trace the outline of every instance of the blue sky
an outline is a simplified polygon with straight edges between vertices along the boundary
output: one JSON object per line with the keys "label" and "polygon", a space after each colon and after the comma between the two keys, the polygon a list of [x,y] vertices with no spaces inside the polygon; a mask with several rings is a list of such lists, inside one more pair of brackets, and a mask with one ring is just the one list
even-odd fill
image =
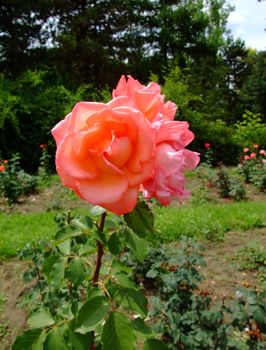
{"label": "blue sky", "polygon": [[259,2],[256,0],[227,0],[227,4],[228,3],[235,6],[235,11],[230,13],[227,26],[231,31],[235,39],[240,38],[244,40],[246,44],[246,46],[260,50],[266,50],[266,33],[263,28],[266,28],[266,1]]}

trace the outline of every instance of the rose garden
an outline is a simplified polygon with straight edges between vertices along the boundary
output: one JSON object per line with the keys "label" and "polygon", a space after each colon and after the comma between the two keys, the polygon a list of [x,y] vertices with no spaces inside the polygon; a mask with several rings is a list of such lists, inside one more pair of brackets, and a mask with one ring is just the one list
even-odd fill
{"label": "rose garden", "polygon": [[[144,86],[130,76],[126,78],[122,76],[109,103],[89,102],[78,102],[67,116],[51,130],[57,146],[55,158],[56,169],[62,184],[49,171],[49,155],[45,144],[40,144],[41,156],[37,175],[31,176],[21,169],[19,154],[1,162],[2,217],[17,215],[18,220],[32,214],[23,213],[29,201],[38,201],[53,187],[55,192],[61,187],[58,198],[65,197],[64,203],[51,205],[44,213],[41,207],[35,212],[43,215],[43,220],[49,220],[51,212],[59,228],[52,233],[50,224],[36,235],[40,222],[33,215],[29,219],[34,226],[33,233],[27,236],[27,224],[21,221],[18,226],[26,225],[26,231],[19,235],[10,252],[5,247],[5,222],[2,229],[4,236],[0,246],[3,257],[18,256],[3,262],[3,271],[9,266],[11,276],[3,273],[1,333],[4,349],[12,345],[12,349],[154,349],[265,349],[266,313],[265,289],[266,271],[266,251],[261,242],[265,233],[265,169],[266,153],[257,143],[244,148],[238,168],[212,167],[213,155],[212,144],[205,142],[204,160],[199,166],[200,154],[185,148],[194,138],[187,122],[175,120],[176,104],[165,100],[156,82]],[[201,244],[215,252],[229,239],[233,245],[240,238],[230,239],[230,235],[239,236],[242,232],[249,241],[219,262],[244,272],[233,281],[235,292],[226,283],[226,273],[211,263],[208,271]],[[22,312],[21,323],[11,323],[7,313],[9,301],[5,288],[9,279],[14,283],[20,280],[20,290],[11,307],[14,314]],[[227,222],[218,215],[227,216],[227,206],[233,213]],[[189,200],[190,192],[186,189],[188,181],[194,194]],[[15,225],[9,245],[17,235]],[[64,186],[74,191],[63,193]],[[218,254],[211,259],[223,259]],[[24,248],[20,238],[27,242]],[[201,219],[197,223],[196,213]],[[207,240],[213,245],[208,247]],[[14,274],[15,265],[18,273]]]}
{"label": "rose garden", "polygon": [[0,64],[0,350],[266,350],[266,159],[265,52],[247,48],[241,39],[234,39],[226,27],[231,8],[230,1],[216,0],[168,2],[162,1],[36,1],[29,3],[14,1],[1,4]]}

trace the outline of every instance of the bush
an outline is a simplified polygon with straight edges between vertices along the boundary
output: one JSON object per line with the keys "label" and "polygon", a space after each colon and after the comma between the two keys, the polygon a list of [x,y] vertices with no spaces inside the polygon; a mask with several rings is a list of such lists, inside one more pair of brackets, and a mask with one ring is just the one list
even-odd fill
{"label": "bush", "polygon": [[243,116],[243,121],[237,122],[234,126],[234,132],[233,139],[242,150],[245,147],[252,147],[253,144],[257,144],[261,146],[261,148],[266,148],[266,124],[262,120],[259,114],[255,114],[251,112],[247,111]]}
{"label": "bush", "polygon": [[224,167],[220,167],[220,168],[217,173],[217,176],[215,182],[218,189],[218,192],[221,197],[226,198],[230,197],[238,201],[242,200],[246,198],[246,191],[243,182],[241,179],[235,176],[229,176],[229,174],[225,169]]}
{"label": "bush", "polygon": [[25,172],[20,166],[20,154],[14,154],[11,158],[8,163],[5,164],[4,169],[0,174],[0,192],[8,201],[9,205],[17,202],[18,198],[22,195],[26,195],[32,192],[36,189],[37,183],[37,178]]}
{"label": "bush", "polygon": [[197,243],[187,238],[182,238],[178,247],[165,246],[152,248],[143,263],[131,260],[130,265],[133,269],[136,281],[151,289],[153,294],[151,301],[150,321],[155,331],[161,334],[169,349],[210,350],[263,349],[266,344],[264,340],[266,321],[266,303],[264,299],[265,295],[252,290],[239,289],[236,293],[236,298],[228,304],[222,303],[214,304],[207,290],[199,288],[203,278],[197,267],[206,265],[202,257],[202,249]]}

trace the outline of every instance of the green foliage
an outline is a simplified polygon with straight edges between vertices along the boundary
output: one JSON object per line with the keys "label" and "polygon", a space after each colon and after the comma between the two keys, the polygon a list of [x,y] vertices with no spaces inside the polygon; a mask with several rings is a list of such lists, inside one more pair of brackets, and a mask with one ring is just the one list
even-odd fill
{"label": "green foliage", "polygon": [[242,149],[245,147],[251,147],[255,143],[259,144],[262,148],[266,147],[266,126],[263,122],[260,114],[256,114],[249,111],[245,111],[247,112],[243,116],[243,121],[237,122],[234,126],[234,134],[233,139]]}
{"label": "green foliage", "polygon": [[[31,170],[36,170],[39,165],[39,158],[43,155],[42,149],[39,148],[40,144],[48,144],[46,149],[47,155],[52,153],[55,147],[50,132],[54,125],[66,115],[72,108],[76,102],[86,98],[89,99],[96,99],[96,94],[98,100],[103,98],[100,91],[98,93],[92,85],[83,85],[74,91],[70,90],[60,83],[58,83],[52,79],[52,73],[48,71],[36,70],[27,70],[14,81],[9,80],[7,77],[2,77],[0,81],[0,104],[5,104],[4,112],[0,118],[0,150],[9,158],[13,152],[20,152],[23,168]],[[9,99],[5,94],[9,94]],[[46,162],[48,165],[48,158]]]}
{"label": "green foliage", "polygon": [[244,247],[240,249],[234,258],[236,262],[238,269],[243,270],[253,270],[257,271],[257,276],[260,286],[266,291],[266,249],[259,244],[260,243],[256,242],[251,242]]}
{"label": "green foliage", "polygon": [[200,290],[200,283],[203,278],[198,269],[199,266],[206,266],[201,254],[201,247],[190,239],[182,238],[178,246],[163,246],[152,248],[145,260],[141,263],[131,258],[127,260],[129,265],[133,268],[135,279],[152,293],[150,317],[151,316],[153,330],[160,333],[164,341],[169,349],[201,349],[212,350],[222,349],[226,350],[241,349],[262,349],[265,345],[264,337],[266,330],[265,323],[266,308],[265,295],[251,290],[239,290],[236,294],[236,299],[232,300],[229,304],[221,303],[214,304],[209,295],[208,290]]}
{"label": "green foliage", "polygon": [[243,177],[246,183],[251,183],[261,192],[265,191],[266,187],[266,154],[265,150],[259,149],[259,145],[253,144],[252,148],[244,148],[244,154],[242,155],[240,164],[238,166],[238,171]]}
{"label": "green foliage", "polygon": [[218,171],[217,172],[217,176],[215,182],[218,189],[218,192],[221,197],[226,198],[230,197],[238,201],[241,200],[246,199],[246,191],[243,183],[240,178],[239,178],[235,176],[229,176],[229,174],[225,169],[224,167],[220,167]]}
{"label": "green foliage", "polygon": [[[20,258],[32,260],[32,265],[24,275],[25,281],[32,281],[32,286],[23,302],[30,306],[30,316],[27,323],[32,329],[19,336],[13,345],[12,349],[24,348],[38,343],[41,349],[69,349],[76,348],[82,350],[87,350],[92,344],[103,349],[134,349],[141,333],[142,342],[153,337],[153,333],[144,334],[142,329],[149,329],[145,322],[148,312],[148,301],[144,295],[130,278],[131,269],[118,259],[127,248],[140,260],[144,259],[148,249],[147,242],[142,239],[143,232],[142,227],[153,232],[153,217],[145,203],[140,202],[129,221],[129,226],[120,218],[111,217],[107,219],[106,214],[98,209],[92,210],[94,217],[87,216],[77,217],[68,216],[57,220],[59,224],[54,243],[41,242],[26,246],[20,253]],[[110,248],[110,256],[104,263],[101,256]],[[136,325],[129,316],[132,313],[139,316]],[[97,260],[94,269],[92,263],[97,252]],[[135,233],[130,230],[131,223]],[[96,220],[100,213],[100,220]]]}
{"label": "green foliage", "polygon": [[[242,340],[230,338],[229,349],[237,349],[241,348],[248,349],[263,350],[266,345],[265,339],[266,325],[266,312],[265,293],[261,293],[257,291],[242,288],[236,291],[236,301],[235,301],[225,309],[230,318],[232,327],[238,330],[242,336]],[[246,347],[242,347],[245,343]]]}
{"label": "green foliage", "polygon": [[48,153],[47,146],[46,144],[41,144],[40,146],[41,150],[40,165],[39,163],[38,172],[38,182],[41,186],[46,183],[49,182],[51,173],[51,167],[50,163],[51,157]]}
{"label": "green foliage", "polygon": [[0,195],[4,196],[8,200],[8,204],[10,205],[17,202],[18,198],[22,195],[26,195],[35,191],[37,184],[37,179],[36,177],[26,173],[22,168],[21,170],[20,161],[20,154],[14,154],[5,166],[4,171],[0,172]]}
{"label": "green foliage", "polygon": [[260,113],[265,123],[266,119],[266,104],[265,100],[266,86],[265,82],[266,80],[266,54],[265,50],[255,53],[251,49],[248,57],[247,61],[249,65],[249,73],[245,81],[241,93],[240,91],[242,102],[245,108],[255,113]]}

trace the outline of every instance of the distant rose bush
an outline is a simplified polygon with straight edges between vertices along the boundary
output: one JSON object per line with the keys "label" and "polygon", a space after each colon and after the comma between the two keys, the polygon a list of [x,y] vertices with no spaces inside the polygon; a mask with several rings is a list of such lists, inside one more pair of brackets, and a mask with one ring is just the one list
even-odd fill
{"label": "distant rose bush", "polygon": [[164,205],[168,204],[174,198],[182,199],[186,197],[184,171],[193,169],[199,163],[199,155],[184,148],[195,138],[190,130],[187,122],[173,121],[177,106],[171,102],[165,102],[159,85],[154,83],[144,86],[130,76],[127,81],[123,75],[113,93],[113,99],[106,104],[101,103],[85,102],[77,103],[70,114],[53,128],[52,133],[57,143],[56,162],[57,171],[64,185],[72,189],[82,198],[94,205],[99,205],[119,215],[132,211],[136,205],[139,192],[142,190],[145,198],[155,197]]}

